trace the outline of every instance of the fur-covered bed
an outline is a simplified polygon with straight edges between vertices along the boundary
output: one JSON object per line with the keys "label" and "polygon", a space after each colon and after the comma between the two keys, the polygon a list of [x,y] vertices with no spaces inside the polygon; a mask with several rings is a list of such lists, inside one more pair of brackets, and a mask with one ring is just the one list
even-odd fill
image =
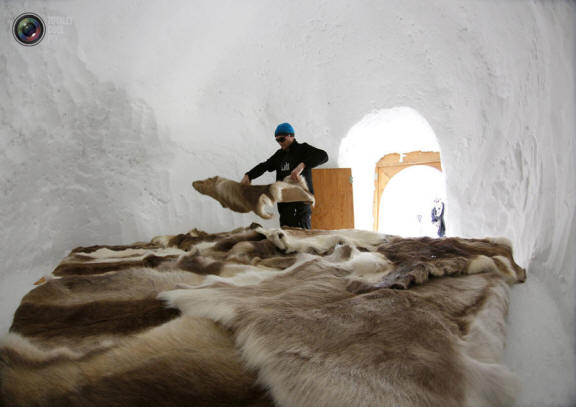
{"label": "fur-covered bed", "polygon": [[0,343],[0,406],[293,406],[482,407],[512,405],[518,384],[513,374],[501,364],[510,284],[525,281],[525,271],[514,262],[509,242],[499,239],[422,238],[406,239],[357,230],[307,231],[296,229],[264,229],[257,224],[223,233],[207,233],[197,230],[181,235],[157,237],[148,242],[122,246],[97,246],[76,248],[23,299],[14,316],[10,333]]}

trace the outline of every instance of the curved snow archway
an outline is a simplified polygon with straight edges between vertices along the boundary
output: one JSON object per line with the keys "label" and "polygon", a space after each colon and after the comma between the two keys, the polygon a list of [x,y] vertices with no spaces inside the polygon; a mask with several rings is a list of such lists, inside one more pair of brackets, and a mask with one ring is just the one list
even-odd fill
{"label": "curved snow archway", "polygon": [[376,163],[386,154],[395,153],[405,153],[416,150],[441,152],[435,133],[425,118],[413,108],[407,107],[396,107],[388,109],[383,109],[371,112],[366,115],[348,131],[347,135],[342,139],[339,150],[338,162],[339,168],[352,168],[353,183],[355,228],[372,230],[374,221],[373,209],[374,199],[374,184]]}
{"label": "curved snow archway", "polygon": [[444,178],[440,170],[427,166],[419,165],[402,170],[390,180],[382,195],[378,228],[379,232],[407,237],[423,236],[438,237],[437,230],[431,221],[431,212],[436,198],[445,202],[445,189]]}

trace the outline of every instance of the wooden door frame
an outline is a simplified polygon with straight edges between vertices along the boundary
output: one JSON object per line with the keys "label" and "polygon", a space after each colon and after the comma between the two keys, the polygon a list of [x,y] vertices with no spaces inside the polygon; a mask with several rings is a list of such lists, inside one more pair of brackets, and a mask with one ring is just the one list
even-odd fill
{"label": "wooden door frame", "polygon": [[393,153],[385,155],[377,162],[375,170],[375,184],[373,210],[374,219],[373,230],[377,232],[379,223],[380,207],[382,194],[388,183],[393,176],[406,168],[418,165],[427,165],[442,171],[440,156],[440,152],[434,152],[428,151],[424,152],[420,151],[414,151],[407,153]]}

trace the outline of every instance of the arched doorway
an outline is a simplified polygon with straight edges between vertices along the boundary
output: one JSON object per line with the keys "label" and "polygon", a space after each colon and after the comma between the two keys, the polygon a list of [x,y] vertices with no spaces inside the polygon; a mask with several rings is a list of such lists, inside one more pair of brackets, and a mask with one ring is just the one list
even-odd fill
{"label": "arched doorway", "polygon": [[365,115],[359,122],[352,126],[340,144],[338,159],[338,168],[352,168],[353,188],[354,228],[369,230],[374,229],[376,224],[374,211],[375,203],[375,166],[385,155],[404,152],[403,159],[410,153],[417,152],[441,152],[435,133],[426,119],[415,109],[408,107],[394,107],[387,109],[375,110]]}
{"label": "arched doorway", "polygon": [[438,225],[432,222],[432,211],[434,207],[436,198],[444,202],[445,192],[445,181],[442,172],[434,166],[424,165],[405,166],[391,178],[382,193],[379,208],[379,216],[377,228],[379,232],[406,237],[426,236],[433,237],[438,237]]}
{"label": "arched doorway", "polygon": [[[401,171],[411,167],[425,165],[436,169],[441,172],[442,168],[439,152],[425,151],[427,152],[417,151],[413,151],[406,153],[393,153],[383,156],[376,164],[376,169],[374,191],[374,203],[373,207],[374,223],[373,228],[375,231],[380,229],[380,214],[383,192],[392,178]],[[442,195],[441,190],[437,194]]]}

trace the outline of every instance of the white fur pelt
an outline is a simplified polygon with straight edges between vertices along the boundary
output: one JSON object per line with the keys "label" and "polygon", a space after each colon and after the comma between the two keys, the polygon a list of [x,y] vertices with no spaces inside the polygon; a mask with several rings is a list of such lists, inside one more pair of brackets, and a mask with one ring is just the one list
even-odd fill
{"label": "white fur pelt", "polygon": [[224,207],[240,213],[246,213],[251,211],[265,219],[269,219],[274,215],[271,211],[275,203],[282,202],[306,202],[314,205],[315,201],[314,197],[309,191],[303,177],[299,176],[297,181],[293,181],[290,177],[286,177],[283,181],[278,181],[272,184],[262,185],[247,185],[222,177],[217,176],[206,179],[194,181],[192,185],[199,192],[215,199]]}
{"label": "white fur pelt", "polygon": [[280,249],[286,253],[297,253],[310,252],[320,254],[326,253],[339,244],[348,244],[356,247],[374,250],[377,246],[388,242],[393,236],[370,231],[350,229],[326,230],[309,230],[286,227],[282,229],[270,229],[258,228],[255,230],[264,235]]}
{"label": "white fur pelt", "polygon": [[512,405],[517,389],[516,379],[505,367],[499,364],[504,336],[503,326],[508,304],[508,286],[497,272],[450,279],[449,284],[437,280],[408,291],[384,289],[356,296],[346,290],[348,272],[320,259],[313,259],[296,265],[287,272],[256,284],[239,286],[221,280],[210,286],[165,292],[159,297],[189,316],[209,318],[234,330],[236,344],[248,366],[258,372],[258,381],[268,388],[276,404],[283,407],[370,407],[374,406],[403,407],[437,406],[442,407],[491,407]]}

